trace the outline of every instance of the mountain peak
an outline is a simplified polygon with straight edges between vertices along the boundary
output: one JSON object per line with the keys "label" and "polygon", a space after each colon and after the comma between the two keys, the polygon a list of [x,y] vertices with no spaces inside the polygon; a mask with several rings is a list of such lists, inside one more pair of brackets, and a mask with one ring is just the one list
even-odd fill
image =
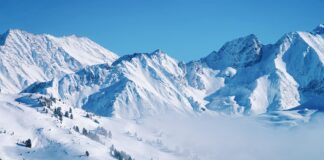
{"label": "mountain peak", "polygon": [[[45,37],[53,39],[64,39],[75,40],[77,41],[81,39],[82,40],[92,41],[90,39],[86,37],[80,36],[74,34],[61,36],[58,37],[50,34],[36,34],[32,33],[19,29],[8,29],[6,32],[1,35],[0,34],[0,44],[2,44],[1,42],[3,42],[4,43],[6,39],[10,38],[14,40],[18,40],[14,38],[23,37],[25,37],[26,36],[30,38],[33,36],[41,37]],[[21,38],[24,39],[26,38]]]}
{"label": "mountain peak", "polygon": [[312,31],[316,34],[324,34],[324,24],[320,24]]}
{"label": "mountain peak", "polygon": [[155,50],[151,53],[152,55],[157,54],[164,54],[166,53],[161,50],[161,49],[157,49]]}
{"label": "mountain peak", "polygon": [[152,52],[153,53],[162,53],[162,50],[161,49],[157,49]]}
{"label": "mountain peak", "polygon": [[218,52],[226,54],[238,54],[242,52],[244,50],[252,47],[253,48],[260,48],[262,45],[260,41],[258,39],[254,34],[251,34],[249,35],[235,39],[224,44]]}
{"label": "mountain peak", "polygon": [[23,32],[25,32],[19,29],[8,29],[5,33],[6,35],[13,34],[19,34]]}
{"label": "mountain peak", "polygon": [[28,33],[18,29],[8,29],[6,32],[1,35],[0,36],[0,45],[4,45],[6,41],[6,39],[11,38],[13,38],[18,36],[18,37],[22,35],[23,34],[24,34]]}
{"label": "mountain peak", "polygon": [[238,38],[228,42],[224,44],[218,52],[215,52],[215,51],[208,55],[205,59],[208,65],[213,68],[216,69],[223,69],[227,67],[239,67],[248,66],[252,64],[257,61],[260,57],[260,52],[262,45],[261,43],[254,34],[251,34],[244,37]]}
{"label": "mountain peak", "polygon": [[254,34],[250,34],[244,37],[240,37],[243,38],[253,40],[257,40],[258,42],[258,39],[256,35]]}
{"label": "mountain peak", "polygon": [[118,56],[92,41],[91,40],[74,36],[64,37],[57,37],[46,34],[35,34],[17,29],[10,29],[0,36],[0,46],[1,44],[0,53],[1,57],[0,86],[2,93],[16,93],[27,86],[37,81],[46,81],[56,77],[60,77],[68,73],[74,72],[86,66],[105,63],[111,64]]}
{"label": "mountain peak", "polygon": [[33,35],[33,34],[23,30],[19,29],[9,29],[3,34],[7,36],[6,37],[12,36],[16,36],[29,35]]}
{"label": "mountain peak", "polygon": [[129,55],[125,55],[119,58],[111,64],[113,65],[111,66],[114,66],[121,63],[122,62],[126,61],[130,61],[134,58],[146,57],[150,58],[154,57],[165,58],[170,56],[166,56],[168,55],[160,49],[157,49],[152,52],[138,53],[134,53]]}

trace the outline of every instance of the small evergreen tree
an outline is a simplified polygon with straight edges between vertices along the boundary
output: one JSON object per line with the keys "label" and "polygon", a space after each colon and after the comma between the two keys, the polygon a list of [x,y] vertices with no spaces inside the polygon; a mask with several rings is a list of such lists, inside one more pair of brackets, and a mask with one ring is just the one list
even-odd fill
{"label": "small evergreen tree", "polygon": [[32,146],[32,143],[30,139],[27,139],[25,142],[25,146],[29,148],[33,147]]}
{"label": "small evergreen tree", "polygon": [[89,152],[87,151],[86,150],[85,154],[88,158],[89,156]]}
{"label": "small evergreen tree", "polygon": [[64,115],[65,117],[69,118],[69,112],[67,110]]}
{"label": "small evergreen tree", "polygon": [[95,131],[95,133],[102,135],[106,137],[108,136],[108,133],[106,129],[102,127],[97,127]]}
{"label": "small evergreen tree", "polygon": [[61,115],[60,114],[59,119],[62,123],[63,119],[63,116]]}
{"label": "small evergreen tree", "polygon": [[48,113],[48,109],[47,108],[43,108],[43,112],[46,113]]}
{"label": "small evergreen tree", "polygon": [[83,135],[87,135],[88,133],[88,131],[84,128],[83,127],[82,133]]}
{"label": "small evergreen tree", "polygon": [[70,117],[70,119],[73,119],[73,114],[71,112]]}
{"label": "small evergreen tree", "polygon": [[125,152],[123,151],[118,151],[114,146],[113,144],[110,148],[110,155],[115,158],[119,160],[134,160],[132,157]]}
{"label": "small evergreen tree", "polygon": [[58,116],[62,116],[63,115],[61,109],[61,107],[58,107],[54,109],[54,115],[60,117]]}
{"label": "small evergreen tree", "polygon": [[54,115],[59,118],[60,121],[64,120],[63,119],[63,114],[61,110],[61,107],[57,107],[59,108],[55,108],[54,111]]}
{"label": "small evergreen tree", "polygon": [[77,132],[79,132],[79,127],[78,126],[74,126],[73,129]]}
{"label": "small evergreen tree", "polygon": [[86,118],[90,118],[91,120],[92,116],[88,113],[86,114]]}

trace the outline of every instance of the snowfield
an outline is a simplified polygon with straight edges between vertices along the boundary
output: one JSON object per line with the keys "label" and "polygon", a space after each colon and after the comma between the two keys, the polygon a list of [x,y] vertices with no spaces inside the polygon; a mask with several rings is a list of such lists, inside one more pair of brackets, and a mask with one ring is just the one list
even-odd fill
{"label": "snowfield", "polygon": [[44,34],[36,35],[20,30],[10,30],[0,36],[0,160],[23,159],[76,159],[169,160],[207,160],[222,159],[239,160],[280,159],[287,160],[294,159],[301,160],[305,159],[320,160],[324,159],[323,151],[324,119],[323,113],[324,81],[324,25],[320,25],[310,32],[292,32],[286,34],[273,44],[262,44],[253,34],[227,42],[218,51],[214,51],[205,57],[185,63],[177,61],[159,49],[150,53],[136,53],[120,57],[85,37],[70,36],[58,37]]}
{"label": "snowfield", "polygon": [[[322,146],[324,142],[321,137],[324,133],[322,125],[324,121],[324,115],[319,115],[313,118],[312,122],[308,123],[308,119],[293,111],[289,112],[279,112],[275,115],[263,115],[259,117],[235,117],[208,115],[196,117],[188,116],[180,116],[171,112],[165,115],[144,118],[140,120],[129,120],[97,116],[78,108],[74,108],[61,101],[57,100],[49,106],[41,106],[42,99],[51,98],[41,95],[23,94],[18,96],[6,95],[1,95],[0,120],[0,158],[4,160],[11,159],[99,159],[116,159],[111,156],[111,149],[112,144],[118,150],[124,151],[133,158],[140,159],[178,160],[229,159],[302,159],[323,159]],[[54,109],[62,107],[63,114],[72,108],[73,119],[63,116],[62,121],[54,113]],[[18,144],[30,138],[33,146],[29,148]],[[300,124],[298,127],[287,127],[290,121]],[[283,125],[277,126],[275,121],[282,121]],[[87,134],[83,133],[83,128],[87,130]],[[80,131],[74,130],[77,125]],[[84,155],[87,150],[90,156]]]}

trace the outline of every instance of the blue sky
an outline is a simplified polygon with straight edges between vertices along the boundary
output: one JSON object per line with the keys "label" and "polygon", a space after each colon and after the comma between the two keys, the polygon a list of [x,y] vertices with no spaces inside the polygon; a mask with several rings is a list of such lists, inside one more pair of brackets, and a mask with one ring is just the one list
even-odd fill
{"label": "blue sky", "polygon": [[136,52],[150,52],[158,48],[162,49],[170,55],[180,60],[187,61],[200,58],[207,55],[213,50],[217,50],[227,41],[252,33],[256,34],[263,43],[272,43],[279,39],[284,33],[299,30],[311,30],[317,25],[324,22],[324,0],[318,0],[231,0],[137,0],[0,0],[0,32],[4,32],[10,28],[16,28],[35,33],[47,33],[59,36],[74,34],[88,37],[98,43],[120,55],[129,54]]}

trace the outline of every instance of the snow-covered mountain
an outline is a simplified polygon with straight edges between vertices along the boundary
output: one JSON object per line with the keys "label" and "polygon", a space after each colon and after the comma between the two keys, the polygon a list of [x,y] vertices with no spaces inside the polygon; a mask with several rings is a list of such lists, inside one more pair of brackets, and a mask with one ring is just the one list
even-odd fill
{"label": "snow-covered mountain", "polygon": [[45,34],[37,35],[15,29],[11,29],[0,36],[0,88],[2,93],[17,93],[29,85],[36,81],[47,81],[57,77],[61,77],[68,73],[72,73],[86,66],[103,63],[111,64],[118,56],[110,51],[93,42],[87,38],[74,36],[69,36],[60,38]]}
{"label": "snow-covered mountain", "polygon": [[324,51],[323,24],[319,26],[311,32],[293,32],[286,34],[276,43],[265,45],[260,42],[255,35],[249,35],[226,43],[219,51],[215,51],[200,60],[190,62],[186,64],[175,60],[159,50],[149,54],[145,53],[137,53],[121,57],[110,66],[106,64],[87,67],[76,72],[67,75],[60,79],[42,83],[35,83],[22,92],[36,92],[50,95],[67,101],[71,104],[101,115],[129,118],[137,118],[147,115],[153,115],[168,110],[172,110],[182,113],[196,114],[198,112],[206,112],[215,111],[230,114],[261,114],[281,110],[291,109],[305,103],[313,97],[323,94],[324,72],[323,74]]}
{"label": "snow-covered mountain", "polygon": [[[227,80],[224,87],[214,93],[207,98],[211,102],[206,106],[212,109],[223,110],[222,104],[229,101],[232,105],[230,111],[258,114],[273,111],[290,109],[308,101],[312,96],[323,94],[323,81],[324,45],[323,32],[320,32],[321,25],[312,32],[292,32],[285,35],[275,44],[259,46],[255,37],[248,36],[244,39],[246,44],[240,52],[246,57],[257,57],[255,58],[245,58],[246,64],[250,65],[243,67],[235,67],[238,65],[231,65],[231,72],[236,74],[231,76]],[[210,64],[209,55],[205,61]],[[220,50],[217,54],[227,54]],[[223,63],[222,60],[218,61],[217,60],[213,63]],[[235,55],[232,59],[240,59]],[[244,42],[240,41],[238,47]],[[230,108],[224,108],[228,111]],[[246,50],[251,51],[246,53]],[[245,62],[241,60],[239,62]]]}
{"label": "snow-covered mountain", "polygon": [[[145,159],[190,160],[239,159],[323,159],[322,149],[323,141],[320,137],[324,134],[321,113],[324,109],[324,25],[320,25],[310,32],[295,32],[287,33],[274,44],[262,44],[254,34],[227,42],[218,51],[214,51],[205,57],[186,63],[177,61],[160,50],[149,53],[137,53],[119,57],[86,38],[73,36],[58,38],[48,35],[36,35],[18,30],[10,30],[0,37],[0,159],[92,159],[96,160],[107,159]],[[297,126],[305,124],[288,131],[286,126]]]}
{"label": "snow-covered mountain", "polygon": [[38,92],[44,94],[48,94],[68,102],[72,105],[82,107],[87,110],[94,112],[100,115],[113,115],[117,117],[132,118],[139,118],[145,115],[152,115],[164,112],[170,110],[181,113],[194,113],[190,111],[200,106],[195,106],[195,97],[192,95],[202,95],[201,91],[191,88],[186,84],[185,73],[178,62],[159,50],[157,50],[152,53],[136,53],[132,55],[126,55],[113,62],[111,66],[107,64],[96,65],[87,67],[76,72],[65,76],[61,79],[48,82],[36,83],[25,89],[23,92]]}

